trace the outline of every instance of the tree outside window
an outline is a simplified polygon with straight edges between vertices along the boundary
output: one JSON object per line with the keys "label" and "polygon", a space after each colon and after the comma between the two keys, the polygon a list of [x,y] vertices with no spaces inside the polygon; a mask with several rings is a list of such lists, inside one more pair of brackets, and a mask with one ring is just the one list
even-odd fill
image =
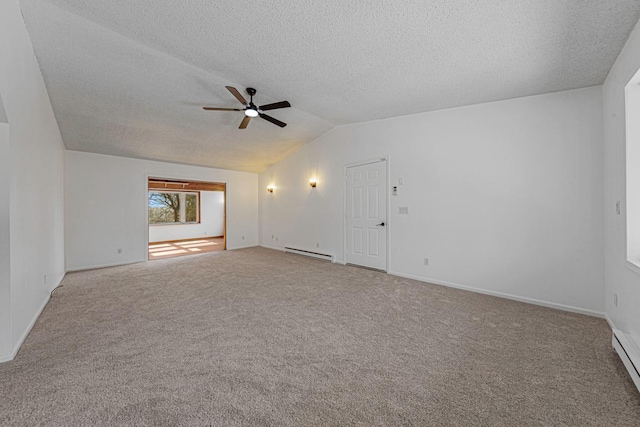
{"label": "tree outside window", "polygon": [[195,223],[199,222],[199,193],[187,192],[165,192],[149,191],[149,225],[160,224],[180,224]]}
{"label": "tree outside window", "polygon": [[198,222],[198,194],[190,194],[185,194],[185,212],[186,222]]}

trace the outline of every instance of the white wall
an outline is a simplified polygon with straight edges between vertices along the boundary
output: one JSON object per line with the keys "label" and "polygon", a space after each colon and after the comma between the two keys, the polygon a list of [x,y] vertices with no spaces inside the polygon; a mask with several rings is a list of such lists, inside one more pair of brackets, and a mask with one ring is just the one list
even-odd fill
{"label": "white wall", "polygon": [[205,237],[224,236],[224,192],[218,191],[200,191],[200,222],[196,224],[158,225],[151,225],[149,228],[149,242],[156,242]]}
{"label": "white wall", "polygon": [[[11,354],[13,350],[11,327],[10,254],[10,194],[8,185],[0,185],[0,357]],[[10,183],[9,138],[9,127],[7,123],[3,123],[0,117],[0,183]],[[0,110],[3,109],[1,95],[0,97]]]}
{"label": "white wall", "polygon": [[[626,239],[625,142],[625,99],[624,88],[627,83],[640,68],[640,27],[636,26],[605,82],[603,89],[604,139],[604,190],[605,224],[605,289],[606,313],[614,327],[622,331],[636,347],[636,354],[640,354],[640,275],[626,267]],[[622,204],[621,215],[616,215],[615,203],[620,200]],[[614,306],[613,299],[614,292],[618,294],[618,306]]]}
{"label": "white wall", "polygon": [[64,245],[63,182],[64,148],[40,70],[25,27],[17,0],[0,1],[0,91],[9,125],[9,217],[10,249],[11,325],[2,324],[3,335],[10,329],[12,348],[11,354],[0,354],[0,360],[7,360],[13,357],[47,300],[50,292],[60,281],[64,274]]}
{"label": "white wall", "polygon": [[[66,151],[65,186],[66,245],[67,269],[72,270],[145,261],[147,254],[147,175],[169,178],[227,183],[227,249],[258,245],[258,203],[256,174],[118,157],[71,151]],[[116,253],[120,247],[122,254]]]}
{"label": "white wall", "polygon": [[2,97],[0,93],[0,123],[4,124],[8,124],[8,119],[6,115],[6,112],[4,107],[4,103],[2,101]]}
{"label": "white wall", "polygon": [[[399,196],[390,196],[390,272],[434,282],[463,286],[590,313],[603,313],[603,300],[602,123],[601,86],[585,89],[490,103],[338,127],[262,173],[259,180],[261,245],[272,247],[292,246],[334,254],[343,262],[343,221],[344,165],[354,162],[390,155],[390,185],[397,185],[399,177],[405,178]],[[312,175],[318,175],[318,187],[312,190],[307,182]],[[409,206],[409,215],[397,215],[399,206]],[[277,187],[273,194],[267,193],[266,188],[271,182]],[[430,257],[430,267],[423,266],[423,257]]]}
{"label": "white wall", "polygon": [[625,143],[626,147],[625,160],[626,180],[625,184],[626,192],[625,199],[626,210],[627,260],[636,265],[636,267],[640,266],[640,220],[640,177],[640,120],[636,119],[640,116],[640,70],[626,86],[625,129],[626,139]]}

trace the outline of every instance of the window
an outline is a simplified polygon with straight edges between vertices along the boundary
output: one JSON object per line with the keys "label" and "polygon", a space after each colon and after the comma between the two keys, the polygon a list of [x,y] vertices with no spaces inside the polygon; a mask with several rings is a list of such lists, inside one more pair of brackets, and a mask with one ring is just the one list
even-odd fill
{"label": "window", "polygon": [[153,191],[149,191],[149,225],[177,224],[188,224],[199,223],[200,219],[200,201],[199,192],[163,191],[164,192]]}

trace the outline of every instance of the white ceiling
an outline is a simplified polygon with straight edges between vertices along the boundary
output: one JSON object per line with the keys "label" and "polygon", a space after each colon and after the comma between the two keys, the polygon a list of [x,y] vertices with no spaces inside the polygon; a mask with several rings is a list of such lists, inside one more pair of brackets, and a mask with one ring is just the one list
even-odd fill
{"label": "white ceiling", "polygon": [[[21,0],[23,11],[65,144],[68,149],[256,172],[281,159],[336,125],[602,84],[640,14],[639,0],[517,0],[513,1],[339,0],[272,0],[268,1],[154,0]],[[204,105],[238,107],[237,101],[225,90],[224,85],[258,88],[257,105],[288,99],[295,108],[271,111],[271,115],[290,124],[283,130],[261,119],[254,119],[246,130],[238,130],[242,112],[206,112],[198,108]]]}

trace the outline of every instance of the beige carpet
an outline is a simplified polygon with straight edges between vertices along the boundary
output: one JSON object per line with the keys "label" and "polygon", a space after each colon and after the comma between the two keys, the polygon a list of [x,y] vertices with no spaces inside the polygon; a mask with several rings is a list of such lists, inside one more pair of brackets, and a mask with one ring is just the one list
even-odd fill
{"label": "beige carpet", "polygon": [[48,305],[14,362],[0,365],[0,425],[181,425],[198,426],[429,425],[492,426],[564,425],[581,426],[640,425],[640,397],[610,346],[610,331],[603,320],[413,281],[366,270],[332,264],[260,248],[252,248],[69,274]]}

